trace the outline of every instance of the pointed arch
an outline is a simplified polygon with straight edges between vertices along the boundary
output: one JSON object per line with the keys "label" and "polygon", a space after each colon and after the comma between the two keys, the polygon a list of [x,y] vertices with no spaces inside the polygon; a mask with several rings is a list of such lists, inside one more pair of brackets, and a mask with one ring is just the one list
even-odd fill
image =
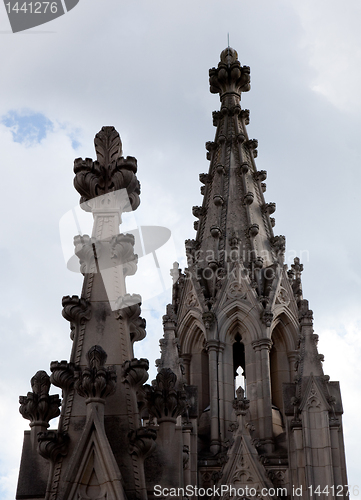
{"label": "pointed arch", "polygon": [[296,320],[286,307],[282,309],[273,321],[271,334],[272,344],[270,352],[270,372],[271,388],[272,404],[278,408],[283,416],[284,411],[283,404],[283,384],[289,383],[293,382],[294,372],[293,356],[297,347],[298,336],[298,332]]}
{"label": "pointed arch", "polygon": [[210,400],[209,379],[209,365],[208,354],[205,347],[206,341],[206,337],[200,311],[191,309],[183,319],[178,327],[178,334],[180,350],[180,354],[186,366],[186,377],[188,384],[198,386],[198,395],[199,409],[200,415],[209,405]]}
{"label": "pointed arch", "polygon": [[223,342],[229,342],[234,339],[234,335],[241,329],[243,333],[247,338],[247,343],[250,343],[258,338],[260,329],[260,309],[248,306],[250,305],[238,300],[235,300],[226,305],[222,310],[218,316],[218,321],[219,339]]}

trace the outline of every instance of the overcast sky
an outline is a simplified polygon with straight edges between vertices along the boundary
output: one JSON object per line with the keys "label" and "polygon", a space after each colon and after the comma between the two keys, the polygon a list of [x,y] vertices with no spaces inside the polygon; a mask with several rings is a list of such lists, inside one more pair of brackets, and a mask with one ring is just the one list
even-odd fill
{"label": "overcast sky", "polygon": [[[0,6],[1,95],[0,102],[1,194],[0,203],[1,255],[0,320],[1,337],[0,382],[0,500],[14,500],[24,430],[29,424],[18,413],[18,396],[30,391],[30,379],[40,368],[49,371],[50,361],[70,358],[69,324],[61,316],[61,296],[81,293],[82,276],[66,270],[59,230],[59,220],[78,203],[79,197],[72,185],[74,157],[95,157],[93,137],[103,125],[114,125],[122,137],[124,154],[138,158],[138,176],[142,186],[141,205],[135,214],[136,224],[165,226],[171,230],[177,258],[184,268],[184,239],[194,237],[192,206],[201,204],[199,173],[208,171],[204,143],[215,138],[211,112],[219,108],[219,97],[209,93],[208,69],[218,64],[220,52],[226,47],[228,31],[231,46],[237,50],[241,64],[251,66],[251,91],[242,95],[242,106],[251,110],[249,135],[259,140],[257,167],[268,171],[266,201],[277,203],[275,234],[286,234],[287,256],[302,253],[304,294],[314,312],[315,332],[320,335],[319,351],[325,355],[324,372],[341,383],[349,485],[359,484],[361,476],[359,454],[361,439],[360,415],[361,341],[360,203],[361,41],[361,3],[357,0],[233,0],[106,0],[83,0],[66,15],[30,31],[12,34],[5,9]],[[147,337],[136,349],[136,355],[150,358],[152,365],[159,354],[158,341],[162,334],[161,317],[171,297],[170,277],[165,292],[157,294],[144,279],[135,292],[151,297],[142,307],[147,321]]]}

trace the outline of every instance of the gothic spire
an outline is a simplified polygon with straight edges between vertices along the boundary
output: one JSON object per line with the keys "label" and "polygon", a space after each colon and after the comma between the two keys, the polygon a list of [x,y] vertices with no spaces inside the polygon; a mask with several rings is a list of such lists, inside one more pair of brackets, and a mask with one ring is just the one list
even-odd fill
{"label": "gothic spire", "polygon": [[[190,240],[186,242],[188,256],[191,264],[196,263],[202,270],[202,275],[207,276],[207,267],[210,267],[209,276],[227,266],[227,261],[242,261],[245,268],[265,269],[283,262],[284,244],[284,237],[275,237],[273,231],[274,219],[269,216],[275,211],[275,203],[266,203],[263,194],[266,188],[265,181],[267,173],[257,169],[255,162],[258,142],[254,139],[249,139],[246,126],[249,122],[249,111],[240,107],[241,94],[250,90],[250,68],[241,65],[236,51],[229,47],[222,51],[218,67],[210,69],[210,93],[220,93],[221,110],[213,112],[213,122],[216,127],[215,141],[206,143],[207,157],[210,161],[208,174],[200,174],[200,181],[205,185],[200,188],[203,198],[202,206],[193,207],[193,215],[199,219],[194,225],[197,232],[196,240]],[[208,294],[212,295],[212,284],[207,279]],[[263,290],[259,289],[259,294],[263,295]]]}

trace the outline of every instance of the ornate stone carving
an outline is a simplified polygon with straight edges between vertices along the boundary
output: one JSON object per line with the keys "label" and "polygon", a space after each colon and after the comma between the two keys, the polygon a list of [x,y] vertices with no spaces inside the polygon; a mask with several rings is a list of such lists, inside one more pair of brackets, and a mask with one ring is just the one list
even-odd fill
{"label": "ornate stone carving", "polygon": [[270,327],[272,323],[273,318],[273,314],[271,311],[267,310],[266,310],[262,312],[261,317],[262,322],[268,327]]}
{"label": "ornate stone carving", "polygon": [[85,402],[90,402],[94,400],[99,400],[101,401],[115,392],[116,384],[116,372],[114,367],[105,368],[104,364],[106,363],[107,355],[103,349],[99,346],[95,345],[87,352],[88,367],[82,370],[78,367],[75,371],[75,388],[80,396],[84,397],[88,400]]}
{"label": "ornate stone carving", "polygon": [[52,361],[50,365],[50,369],[52,373],[50,377],[50,380],[52,384],[63,389],[64,391],[68,392],[73,387],[74,381],[74,373],[75,367],[74,363],[69,363],[65,360],[59,361],[61,362],[56,361]]}
{"label": "ornate stone carving", "polygon": [[273,236],[275,237],[271,238],[271,243],[277,254],[286,252],[285,251],[285,247],[286,241],[285,236],[281,235],[277,236]]}
{"label": "ornate stone carving", "polygon": [[204,173],[200,173],[202,174],[199,174],[199,179],[201,183],[205,184],[209,182],[210,182],[211,178],[209,174]]}
{"label": "ornate stone carving", "polygon": [[146,385],[145,388],[149,412],[154,418],[155,416],[160,424],[163,421],[170,421],[175,422],[177,417],[185,411],[186,407],[186,395],[185,391],[178,391],[175,389],[177,378],[173,371],[168,368],[164,368],[158,373],[153,387]]}
{"label": "ornate stone carving", "polygon": [[95,273],[97,272],[96,264],[97,260],[101,255],[102,247],[102,243],[98,241],[94,238],[87,235],[82,236],[78,235],[74,237],[75,254],[78,256],[80,263],[80,271],[84,276],[84,274]]}
{"label": "ornate stone carving", "polygon": [[190,308],[191,307],[197,307],[198,305],[198,300],[196,294],[192,291],[190,291],[187,295],[185,301],[186,306]]}
{"label": "ornate stone carving", "polygon": [[250,139],[245,142],[246,147],[252,152],[254,157],[256,158],[258,154],[257,150],[258,144],[258,140],[256,139]]}
{"label": "ornate stone carving", "polygon": [[242,119],[243,119],[246,125],[248,125],[250,121],[250,110],[248,109],[242,109],[240,115]]}
{"label": "ornate stone carving", "polygon": [[223,50],[220,56],[221,59],[217,68],[213,68],[209,70],[209,75],[210,89],[211,93],[219,93],[221,97],[225,92],[234,92],[239,95],[243,92],[250,90],[250,68],[247,66],[241,66],[239,61],[237,52],[229,46],[227,49]]}
{"label": "ornate stone carving", "polygon": [[288,306],[290,302],[290,297],[286,289],[282,287],[279,287],[279,289],[277,293],[277,302],[283,305]]}
{"label": "ornate stone carving", "polygon": [[183,469],[184,469],[188,468],[189,458],[190,458],[189,451],[189,446],[187,445],[183,445]]}
{"label": "ornate stone carving", "polygon": [[27,396],[20,396],[19,399],[20,406],[19,411],[24,418],[30,420],[30,427],[36,426],[49,427],[49,421],[55,417],[59,416],[60,412],[59,407],[61,403],[60,399],[58,395],[49,395],[49,390],[51,385],[50,378],[45,371],[39,371],[32,377],[31,382],[32,392],[28,392]]}
{"label": "ornate stone carving", "polygon": [[267,171],[263,170],[262,170],[255,172],[254,175],[255,180],[257,180],[261,182],[265,181],[267,177]]}
{"label": "ornate stone carving", "polygon": [[133,318],[138,317],[141,310],[140,306],[142,302],[141,296],[138,294],[126,294],[118,298],[118,302],[117,300],[115,315],[116,319]]}
{"label": "ornate stone carving", "polygon": [[128,436],[129,442],[129,448],[130,454],[139,457],[145,458],[152,453],[155,447],[155,440],[157,436],[157,433],[155,429],[148,427],[141,427],[137,429],[130,432]]}
{"label": "ornate stone carving", "polygon": [[85,299],[74,295],[72,296],[64,296],[62,300],[62,304],[63,308],[62,313],[63,317],[70,322],[71,332],[70,336],[72,340],[74,339],[75,327],[77,322],[82,325],[91,318],[91,304]]}
{"label": "ornate stone carving", "polygon": [[135,239],[132,234],[120,234],[113,236],[110,242],[110,258],[112,263],[109,267],[117,265],[123,265],[123,272],[124,276],[129,276],[135,274],[137,268],[138,256],[134,254],[134,249]]}
{"label": "ornate stone carving", "polygon": [[69,438],[68,434],[60,431],[47,431],[38,433],[38,450],[40,455],[54,463],[60,458],[67,455],[69,442]]}
{"label": "ornate stone carving", "polygon": [[149,361],[143,357],[139,359],[135,358],[124,362],[123,367],[124,379],[128,381],[131,387],[138,388],[142,386],[147,380],[149,376],[148,374],[149,366]]}
{"label": "ornate stone carving", "polygon": [[213,122],[213,126],[217,127],[218,124],[222,116],[222,113],[219,111],[213,111],[212,114]]}
{"label": "ornate stone carving", "polygon": [[206,328],[206,329],[210,329],[215,321],[215,315],[212,311],[208,311],[204,313],[203,312],[202,319],[203,321]]}
{"label": "ornate stone carving", "polygon": [[100,132],[96,135],[94,140],[97,157],[97,161],[94,162],[88,158],[84,160],[81,158],[76,159],[74,163],[74,186],[81,196],[80,202],[85,209],[89,200],[104,194],[122,189],[126,189],[129,199],[129,205],[122,209],[126,211],[135,210],[139,205],[140,185],[136,176],[137,166],[137,162],[135,158],[131,157],[124,158],[122,155],[122,145],[119,134],[114,127],[103,127]]}
{"label": "ornate stone carving", "polygon": [[272,202],[268,203],[265,203],[261,208],[263,213],[270,215],[274,213],[276,209],[276,203]]}
{"label": "ornate stone carving", "polygon": [[199,218],[203,216],[205,212],[204,208],[199,206],[193,206],[192,209],[192,213],[195,217]]}
{"label": "ornate stone carving", "polygon": [[233,405],[233,407],[237,416],[242,415],[242,416],[246,415],[248,408],[249,410],[250,401],[246,398],[244,396],[244,389],[240,386],[236,391],[237,396],[235,400],[234,398]]}
{"label": "ornate stone carving", "polygon": [[207,151],[209,152],[213,151],[217,149],[217,143],[212,141],[207,141],[205,145]]}
{"label": "ornate stone carving", "polygon": [[229,285],[227,289],[227,296],[232,299],[236,298],[245,299],[247,295],[241,282],[237,281],[232,281]]}

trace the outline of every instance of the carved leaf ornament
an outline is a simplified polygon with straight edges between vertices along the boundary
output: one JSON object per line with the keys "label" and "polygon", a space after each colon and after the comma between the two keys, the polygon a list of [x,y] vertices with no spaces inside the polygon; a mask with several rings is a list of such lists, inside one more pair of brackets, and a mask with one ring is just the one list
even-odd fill
{"label": "carved leaf ornament", "polygon": [[81,196],[80,202],[83,209],[87,209],[87,202],[91,199],[117,190],[126,189],[129,197],[130,205],[124,208],[125,211],[135,210],[139,205],[140,184],[136,176],[137,168],[137,160],[133,157],[128,157],[124,158],[122,155],[122,144],[119,134],[114,127],[103,127],[100,132],[96,135],[94,140],[97,157],[97,161],[93,162],[89,157],[84,160],[81,158],[76,159],[74,163],[74,186]]}

